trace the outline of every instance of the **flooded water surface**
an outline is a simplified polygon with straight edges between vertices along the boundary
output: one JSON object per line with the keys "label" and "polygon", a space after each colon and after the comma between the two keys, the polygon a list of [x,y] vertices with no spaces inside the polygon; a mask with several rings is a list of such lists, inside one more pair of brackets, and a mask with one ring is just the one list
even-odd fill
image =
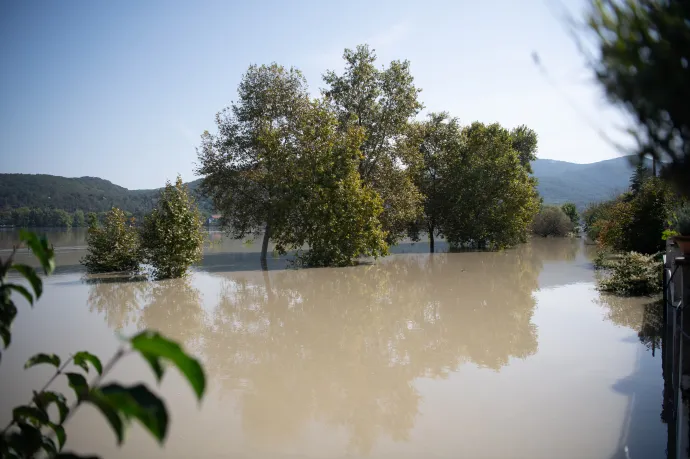
{"label": "flooded water surface", "polygon": [[[154,328],[180,341],[203,361],[208,380],[207,397],[198,405],[189,386],[171,368],[159,388],[170,410],[171,424],[166,444],[162,448],[136,425],[129,431],[121,448],[106,423],[91,407],[82,408],[69,423],[67,450],[99,454],[107,458],[478,458],[665,458],[666,426],[660,421],[663,385],[659,346],[650,299],[623,299],[598,294],[586,248],[579,240],[539,239],[505,252],[426,253],[425,243],[401,244],[390,257],[349,268],[285,270],[285,259],[273,259],[269,271],[259,270],[258,247],[224,239],[209,250],[203,262],[187,279],[158,282],[87,278],[79,266],[84,243],[66,236],[64,246],[56,248],[60,271],[46,280],[44,297],[32,310],[24,304],[15,323],[12,346],[3,356],[0,377],[2,392],[1,414],[31,398],[31,389],[41,387],[51,372],[45,367],[22,371],[23,362],[34,353],[50,351],[64,355],[87,348],[105,359],[118,348],[117,333],[128,335],[144,328]],[[116,367],[109,379],[129,383],[143,381],[155,387],[149,368],[133,355]],[[5,233],[2,249],[11,246]]]}

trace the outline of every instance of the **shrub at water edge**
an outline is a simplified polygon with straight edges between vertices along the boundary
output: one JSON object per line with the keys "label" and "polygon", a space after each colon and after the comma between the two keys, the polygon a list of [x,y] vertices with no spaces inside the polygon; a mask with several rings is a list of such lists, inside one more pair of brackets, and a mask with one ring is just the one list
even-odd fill
{"label": "shrub at water edge", "polygon": [[656,256],[650,255],[646,255],[634,252],[629,252],[622,255],[620,259],[611,267],[610,275],[599,281],[599,290],[610,292],[620,295],[633,296],[642,296],[655,294],[661,292],[662,288],[662,270],[660,264]]}

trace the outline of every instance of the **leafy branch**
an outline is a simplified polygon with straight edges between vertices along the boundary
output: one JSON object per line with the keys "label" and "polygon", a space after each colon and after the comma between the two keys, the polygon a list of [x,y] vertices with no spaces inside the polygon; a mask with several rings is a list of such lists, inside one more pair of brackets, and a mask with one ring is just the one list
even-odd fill
{"label": "leafy branch", "polygon": [[[135,419],[162,444],[168,432],[169,417],[164,401],[143,384],[126,386],[116,383],[103,384],[104,379],[121,359],[130,354],[139,354],[149,365],[159,383],[169,365],[176,367],[189,382],[199,401],[205,392],[205,374],[199,362],[188,354],[176,343],[154,331],[146,330],[124,340],[122,345],[104,366],[98,356],[85,351],[76,352],[63,362],[56,354],[40,353],[32,356],[23,367],[29,369],[38,365],[51,365],[57,370],[39,391],[34,393],[30,402],[14,408],[11,421],[0,433],[0,456],[11,458],[33,457],[42,450],[48,457],[67,458],[79,458],[75,454],[62,452],[66,439],[65,425],[83,403],[89,403],[96,407],[106,419],[113,430],[119,445],[124,441],[125,428]],[[14,250],[6,261],[0,260],[0,332],[6,349],[11,342],[11,325],[18,312],[12,298],[12,293],[19,293],[33,306],[43,293],[43,282],[34,269],[26,265],[14,264]],[[41,238],[30,232],[22,231],[20,236],[39,261],[46,275],[52,273],[55,267],[53,250],[45,238]],[[70,407],[64,394],[49,390],[54,381],[63,375],[76,396]],[[7,282],[7,276],[11,269],[19,273],[30,286],[31,291],[23,285]],[[92,369],[97,374],[90,383],[85,378]],[[51,418],[49,409],[56,406],[58,416]],[[70,365],[77,367],[76,371],[67,371]]]}

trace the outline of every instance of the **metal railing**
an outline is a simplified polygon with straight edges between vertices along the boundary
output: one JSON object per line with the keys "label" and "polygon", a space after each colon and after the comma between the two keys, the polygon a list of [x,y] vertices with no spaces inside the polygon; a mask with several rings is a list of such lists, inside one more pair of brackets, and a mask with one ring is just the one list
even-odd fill
{"label": "metal railing", "polygon": [[[663,351],[662,363],[665,382],[665,392],[672,387],[671,393],[664,393],[664,402],[671,409],[667,411],[666,421],[669,428],[668,457],[678,459],[687,458],[683,447],[688,443],[685,433],[686,418],[683,408],[682,384],[685,366],[684,345],[685,340],[690,338],[690,334],[685,330],[684,317],[683,286],[683,270],[678,261],[684,259],[674,256],[674,251],[670,251],[664,257],[663,293],[664,301],[665,344]],[[669,378],[671,383],[669,388]]]}

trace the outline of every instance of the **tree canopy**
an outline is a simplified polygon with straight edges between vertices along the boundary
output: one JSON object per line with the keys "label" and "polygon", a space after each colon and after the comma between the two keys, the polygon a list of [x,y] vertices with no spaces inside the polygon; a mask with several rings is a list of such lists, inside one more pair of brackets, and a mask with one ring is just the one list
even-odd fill
{"label": "tree canopy", "polygon": [[650,155],[660,161],[662,177],[669,179],[685,196],[690,196],[690,107],[687,102],[690,98],[690,2],[676,0],[592,0],[587,21],[597,40],[598,55],[592,62],[596,76],[611,100],[620,106],[633,117],[636,127],[631,131],[638,143],[638,154],[642,157]]}
{"label": "tree canopy", "polygon": [[333,71],[326,72],[324,80],[328,87],[323,90],[324,97],[335,107],[343,130],[353,125],[363,128],[364,134],[360,147],[362,155],[358,169],[363,183],[373,188],[383,198],[384,210],[380,219],[387,234],[389,243],[393,243],[403,237],[409,224],[417,218],[421,210],[422,197],[404,166],[408,159],[402,154],[399,144],[413,118],[424,107],[418,99],[420,91],[414,84],[409,61],[392,61],[387,68],[378,69],[375,64],[377,56],[374,51],[366,45],[360,45],[354,50],[346,49],[344,53],[345,69],[342,76]]}

